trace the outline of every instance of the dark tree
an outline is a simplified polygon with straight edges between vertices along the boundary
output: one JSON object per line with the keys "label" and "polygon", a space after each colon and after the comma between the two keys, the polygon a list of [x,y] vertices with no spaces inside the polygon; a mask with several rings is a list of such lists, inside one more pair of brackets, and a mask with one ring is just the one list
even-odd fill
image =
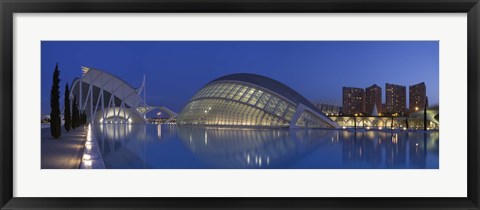
{"label": "dark tree", "polygon": [[83,113],[81,110],[79,113],[79,119],[78,117],[79,122],[78,123],[79,126],[83,125]]}
{"label": "dark tree", "polygon": [[79,126],[82,125],[83,125],[83,118],[82,115],[83,117],[82,113],[84,112],[80,111],[79,112]]}
{"label": "dark tree", "polygon": [[78,125],[80,126],[83,125],[83,113],[81,110],[79,113],[79,121]]}
{"label": "dark tree", "polygon": [[424,131],[428,130],[427,129],[427,113],[428,99],[425,100],[424,113]]}
{"label": "dark tree", "polygon": [[406,129],[409,129],[409,124],[407,116],[405,119],[406,127]]}
{"label": "dark tree", "polygon": [[78,109],[78,104],[77,107],[77,127],[80,127],[82,125],[81,120],[81,112],[79,108]]}
{"label": "dark tree", "polygon": [[80,115],[80,125],[84,125],[84,112],[81,112]]}
{"label": "dark tree", "polygon": [[358,129],[357,128],[356,121],[356,116],[354,114],[354,130]]}
{"label": "dark tree", "polygon": [[83,111],[81,116],[82,122],[81,120],[82,125],[85,125],[87,121],[86,118],[86,113],[87,112]]}
{"label": "dark tree", "polygon": [[50,100],[51,111],[50,116],[51,119],[50,124],[50,128],[52,137],[56,139],[60,137],[61,135],[61,123],[60,106],[59,102],[60,98],[60,90],[59,92],[60,84],[60,72],[58,69],[58,64],[57,62],[54,72],[53,77],[53,81],[51,89]]}
{"label": "dark tree", "polygon": [[69,99],[70,92],[68,84],[68,82],[65,87],[64,104],[64,117],[65,121],[64,126],[66,131],[68,132],[71,128],[71,120],[72,122],[71,115],[70,98]]}
{"label": "dark tree", "polygon": [[74,128],[78,127],[78,121],[79,113],[76,97],[74,96],[72,108],[72,120],[71,124],[73,129],[76,129]]}
{"label": "dark tree", "polygon": [[391,128],[393,131],[394,122],[394,118],[392,114],[391,119]]}
{"label": "dark tree", "polygon": [[79,108],[78,107],[78,103],[77,106],[76,110],[77,109],[76,111],[77,115],[76,120],[77,118],[76,126],[79,127],[81,126],[81,112]]}

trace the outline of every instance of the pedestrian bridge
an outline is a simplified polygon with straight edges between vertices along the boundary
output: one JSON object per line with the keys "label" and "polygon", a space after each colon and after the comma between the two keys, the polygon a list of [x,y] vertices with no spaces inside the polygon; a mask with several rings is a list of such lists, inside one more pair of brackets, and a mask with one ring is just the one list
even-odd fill
{"label": "pedestrian bridge", "polygon": [[150,112],[154,110],[159,110],[163,112],[168,114],[169,117],[166,122],[170,122],[174,120],[177,116],[178,114],[175,112],[163,106],[148,106],[144,107],[139,107],[138,109],[141,114],[145,115]]}

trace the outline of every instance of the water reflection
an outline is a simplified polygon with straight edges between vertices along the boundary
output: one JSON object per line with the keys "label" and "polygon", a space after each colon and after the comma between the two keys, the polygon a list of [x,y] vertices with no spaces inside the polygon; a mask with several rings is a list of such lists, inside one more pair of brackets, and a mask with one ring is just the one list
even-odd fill
{"label": "water reflection", "polygon": [[438,168],[438,141],[439,139],[438,132],[430,132],[426,133],[422,132],[379,132],[375,131],[361,132],[356,133],[343,131],[343,157],[344,163],[350,166],[349,168],[358,168],[368,167],[377,168]]}
{"label": "water reflection", "polygon": [[438,168],[438,159],[439,137],[438,132],[402,132],[378,131],[354,132],[341,130],[303,129],[236,129],[166,125],[127,125],[123,124],[115,125],[109,124],[96,126],[96,133],[107,168],[239,168],[376,168]]}
{"label": "water reflection", "polygon": [[325,142],[332,134],[326,130],[299,130],[295,132],[291,132],[283,129],[234,129],[212,128],[182,126],[177,128],[177,132],[182,142],[198,157],[208,164],[215,168],[274,168],[286,165],[291,161],[299,159]]}
{"label": "water reflection", "polygon": [[175,135],[175,130],[174,126],[165,126],[145,124],[101,124],[96,127],[97,138],[99,141],[99,147],[106,166],[109,168],[155,168],[150,164],[152,160],[148,156],[148,148],[152,143],[154,141],[165,141]]}

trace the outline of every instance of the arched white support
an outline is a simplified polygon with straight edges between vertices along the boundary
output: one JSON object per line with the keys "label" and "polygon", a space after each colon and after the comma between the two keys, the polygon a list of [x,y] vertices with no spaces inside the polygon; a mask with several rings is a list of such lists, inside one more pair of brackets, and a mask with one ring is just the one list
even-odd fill
{"label": "arched white support", "polygon": [[313,110],[309,107],[301,103],[299,103],[293,116],[290,123],[290,127],[293,128],[297,128],[296,123],[301,116],[304,111],[307,111],[314,115],[324,121],[322,122],[324,123],[334,127],[335,128],[340,128],[340,125],[327,117],[324,116],[319,114],[316,114],[317,112]]}
{"label": "arched white support", "polygon": [[[103,71],[87,67],[82,67],[83,72],[82,77],[75,80],[71,88],[70,98],[76,96],[79,101],[79,109],[88,113],[87,117],[89,118],[92,123],[106,122],[107,118],[113,119],[117,122],[140,122],[145,123],[147,122],[144,116],[145,111],[151,110],[155,108],[147,105],[145,100],[146,94],[146,78],[143,74],[143,80],[140,88],[136,89],[131,86],[119,78]],[[88,84],[88,88],[85,98],[83,95],[84,93],[83,86]],[[176,113],[175,113],[165,108],[166,112],[176,117]],[[110,94],[109,98],[104,97],[107,92]],[[120,104],[117,103],[119,98]]]}

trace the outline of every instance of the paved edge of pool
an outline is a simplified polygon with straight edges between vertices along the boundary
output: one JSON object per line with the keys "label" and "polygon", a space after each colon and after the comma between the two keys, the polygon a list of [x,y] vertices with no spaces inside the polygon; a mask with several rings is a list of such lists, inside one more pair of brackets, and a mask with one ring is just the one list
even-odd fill
{"label": "paved edge of pool", "polygon": [[106,169],[106,168],[102,155],[98,146],[98,142],[93,132],[92,126],[90,123],[87,128],[87,132],[86,139],[84,147],[83,154],[80,166],[80,169]]}

